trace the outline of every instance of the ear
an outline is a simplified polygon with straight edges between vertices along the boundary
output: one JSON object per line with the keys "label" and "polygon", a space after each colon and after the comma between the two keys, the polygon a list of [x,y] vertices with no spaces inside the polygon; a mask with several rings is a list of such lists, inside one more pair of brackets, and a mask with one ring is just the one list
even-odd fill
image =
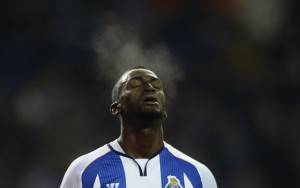
{"label": "ear", "polygon": [[164,111],[163,116],[166,120],[167,117],[167,113],[168,112]]}
{"label": "ear", "polygon": [[113,102],[110,107],[110,111],[113,116],[114,116],[118,115],[121,111],[120,104],[119,102]]}

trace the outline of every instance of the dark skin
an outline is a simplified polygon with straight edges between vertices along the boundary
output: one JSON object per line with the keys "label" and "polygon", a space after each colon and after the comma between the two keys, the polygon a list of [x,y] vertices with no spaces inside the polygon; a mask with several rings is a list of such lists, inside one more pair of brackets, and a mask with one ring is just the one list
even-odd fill
{"label": "dark skin", "polygon": [[134,69],[122,75],[121,80],[123,86],[120,92],[119,100],[112,103],[111,110],[112,115],[119,117],[121,125],[121,134],[118,140],[123,150],[130,156],[134,158],[150,158],[158,152],[163,146],[163,135],[162,120],[166,117],[165,104],[165,96],[161,81],[156,74],[149,70],[145,69]]}

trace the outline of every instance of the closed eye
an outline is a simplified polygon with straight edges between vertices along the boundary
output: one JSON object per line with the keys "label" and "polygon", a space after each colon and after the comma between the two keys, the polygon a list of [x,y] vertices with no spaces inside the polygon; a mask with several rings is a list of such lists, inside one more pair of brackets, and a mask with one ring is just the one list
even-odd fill
{"label": "closed eye", "polygon": [[134,88],[139,87],[143,85],[143,82],[141,80],[137,79],[131,79],[128,84],[128,85],[130,88]]}
{"label": "closed eye", "polygon": [[[137,88],[143,86],[145,84],[146,84],[147,81],[144,81],[138,77],[134,78],[133,78],[130,80],[129,81],[127,85],[128,88]],[[162,82],[158,79],[154,79],[156,78],[149,80],[151,82],[149,83],[153,88],[158,89],[163,89]]]}
{"label": "closed eye", "polygon": [[163,87],[161,81],[158,79],[154,79],[156,80],[151,81],[151,85],[155,88],[158,89],[162,89]]}

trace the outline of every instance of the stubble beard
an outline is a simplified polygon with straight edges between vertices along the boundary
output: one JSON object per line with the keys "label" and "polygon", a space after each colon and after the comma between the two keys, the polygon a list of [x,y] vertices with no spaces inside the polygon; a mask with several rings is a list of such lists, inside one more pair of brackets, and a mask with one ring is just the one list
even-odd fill
{"label": "stubble beard", "polygon": [[128,118],[132,120],[132,122],[137,122],[130,125],[136,129],[139,129],[152,128],[160,126],[162,121],[166,116],[164,111],[141,111],[143,110],[132,113],[126,114]]}

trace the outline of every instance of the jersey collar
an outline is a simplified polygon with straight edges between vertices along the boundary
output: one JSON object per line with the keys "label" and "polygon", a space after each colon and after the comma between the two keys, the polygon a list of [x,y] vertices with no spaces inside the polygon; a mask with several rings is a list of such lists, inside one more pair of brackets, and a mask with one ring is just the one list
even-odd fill
{"label": "jersey collar", "polygon": [[113,147],[113,150],[123,154],[126,154],[120,145],[117,138],[116,140],[115,138],[115,140],[109,143],[109,144],[111,147],[112,149]]}
{"label": "jersey collar", "polygon": [[[128,156],[125,152],[120,145],[118,141],[118,139],[116,139],[113,141],[106,145],[108,145],[108,146],[111,150],[124,156]],[[152,158],[156,156],[164,149],[166,144],[168,144],[164,141],[163,140],[163,145],[161,149],[155,154],[150,158]]]}
{"label": "jersey collar", "polygon": [[132,159],[137,165],[139,170],[140,176],[147,176],[147,165],[149,161],[160,154],[165,147],[165,142],[161,149],[151,157],[149,158],[148,159],[145,165],[144,170],[141,167],[137,161],[132,157],[126,154],[119,144],[118,139],[115,140],[107,144],[108,148],[112,151],[119,155]]}

